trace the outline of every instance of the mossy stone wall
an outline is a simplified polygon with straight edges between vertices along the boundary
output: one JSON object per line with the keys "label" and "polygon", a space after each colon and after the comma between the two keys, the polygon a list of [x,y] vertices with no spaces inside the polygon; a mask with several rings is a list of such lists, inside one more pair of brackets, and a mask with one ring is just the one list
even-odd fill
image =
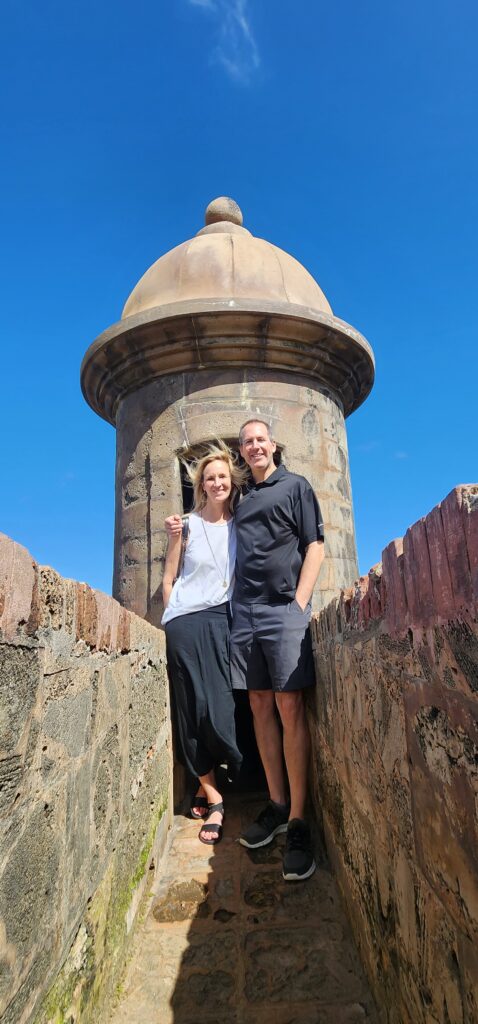
{"label": "mossy stone wall", "polygon": [[88,1024],[103,1018],[121,975],[152,862],[157,867],[170,823],[172,766],[169,703],[163,634],[107,597],[35,563],[26,550],[0,534],[0,1016],[4,1024]]}

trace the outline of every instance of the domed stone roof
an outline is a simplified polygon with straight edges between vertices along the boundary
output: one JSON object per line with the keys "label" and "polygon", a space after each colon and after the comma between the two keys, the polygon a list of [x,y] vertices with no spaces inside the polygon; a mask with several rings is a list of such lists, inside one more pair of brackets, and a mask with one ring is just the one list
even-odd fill
{"label": "domed stone roof", "polygon": [[179,245],[158,259],[146,272],[131,293],[123,309],[122,319],[156,307],[193,300],[223,299],[289,303],[329,314],[332,310],[324,294],[314,279],[300,263],[287,253],[271,243],[252,235],[242,224],[242,214],[235,201],[221,196],[208,205],[206,212],[205,226],[191,239]]}
{"label": "domed stone roof", "polygon": [[368,395],[374,380],[374,357],[369,343],[355,328],[336,317],[317,283],[298,261],[274,245],[253,236],[242,224],[242,214],[235,201],[222,197],[212,202],[206,210],[206,225],[191,239],[162,256],[142,277],[125,304],[122,319],[102,332],[88,348],[82,363],[81,384],[86,400],[103,417],[114,424],[124,397],[159,378],[181,379],[184,387],[187,375],[193,375],[187,386],[194,387],[203,373],[233,373],[242,381],[251,372],[260,378],[278,373],[309,380],[312,387],[324,388],[340,403],[345,416],[359,406]]}

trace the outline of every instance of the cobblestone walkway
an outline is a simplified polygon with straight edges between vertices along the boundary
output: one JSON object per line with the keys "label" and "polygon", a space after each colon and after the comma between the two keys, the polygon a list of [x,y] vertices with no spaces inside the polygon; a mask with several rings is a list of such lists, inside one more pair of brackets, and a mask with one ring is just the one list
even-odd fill
{"label": "cobblestone walkway", "polygon": [[305,883],[284,883],[281,873],[283,835],[262,851],[249,853],[235,841],[242,825],[249,823],[263,802],[229,796],[224,838],[214,851],[197,841],[198,824],[185,817],[176,818],[170,849],[149,914],[139,931],[119,1003],[111,1019],[114,1024],[251,1024],[377,1024],[377,1018],[340,903],[335,883],[327,867],[322,867]]}

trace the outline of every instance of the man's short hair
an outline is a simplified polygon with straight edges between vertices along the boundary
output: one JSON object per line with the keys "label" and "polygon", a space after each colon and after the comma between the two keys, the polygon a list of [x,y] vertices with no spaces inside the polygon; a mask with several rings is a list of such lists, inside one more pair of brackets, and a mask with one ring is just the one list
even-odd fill
{"label": "man's short hair", "polygon": [[265,420],[260,417],[252,417],[245,421],[241,426],[239,432],[239,444],[242,445],[242,435],[244,428],[248,425],[252,423],[260,423],[266,427],[269,439],[273,440],[272,432],[270,424]]}

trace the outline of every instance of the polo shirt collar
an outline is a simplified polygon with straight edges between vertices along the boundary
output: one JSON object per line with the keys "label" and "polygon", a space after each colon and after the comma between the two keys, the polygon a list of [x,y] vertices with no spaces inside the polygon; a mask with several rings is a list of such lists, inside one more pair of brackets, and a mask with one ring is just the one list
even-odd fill
{"label": "polo shirt collar", "polygon": [[270,486],[274,484],[281,479],[286,475],[287,471],[281,463],[265,480],[255,483],[253,480],[252,484],[252,488],[256,489],[261,488],[266,486]]}

